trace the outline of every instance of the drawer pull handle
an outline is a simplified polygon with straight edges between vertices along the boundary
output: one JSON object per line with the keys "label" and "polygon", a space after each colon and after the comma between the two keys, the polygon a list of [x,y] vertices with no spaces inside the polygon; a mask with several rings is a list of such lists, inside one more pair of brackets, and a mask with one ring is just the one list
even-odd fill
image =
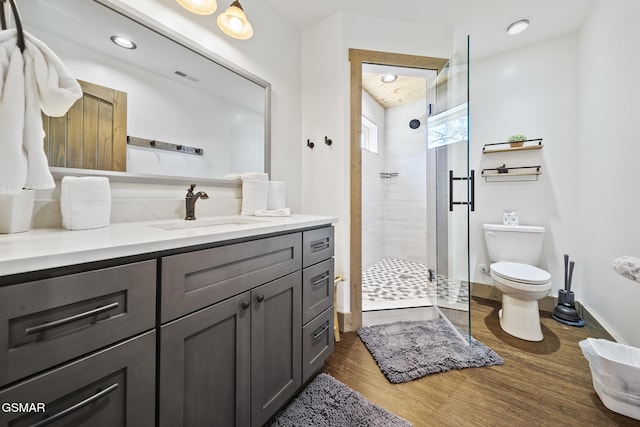
{"label": "drawer pull handle", "polygon": [[329,272],[327,272],[319,278],[315,280],[313,280],[312,284],[314,287],[326,281],[329,277]]}
{"label": "drawer pull handle", "polygon": [[110,386],[100,391],[84,400],[77,403],[36,423],[31,425],[30,427],[40,427],[48,425],[94,402],[107,395],[119,387],[119,383],[115,383]]}
{"label": "drawer pull handle", "polygon": [[324,240],[316,241],[311,243],[311,249],[314,253],[315,252],[326,249],[330,247],[330,243],[328,239]]}
{"label": "drawer pull handle", "polygon": [[329,328],[329,323],[327,323],[318,331],[314,333],[312,338],[313,338],[314,341],[320,338]]}
{"label": "drawer pull handle", "polygon": [[265,298],[266,297],[262,294],[258,294],[256,298],[257,301],[259,302],[263,302]]}
{"label": "drawer pull handle", "polygon": [[241,305],[242,309],[246,310],[247,309],[251,306],[250,301],[244,300],[246,301],[242,301]]}
{"label": "drawer pull handle", "polygon": [[113,302],[113,303],[106,305],[81,313],[61,319],[25,329],[25,334],[28,335],[38,333],[69,323],[86,318],[91,317],[116,308],[120,306],[118,302]]}

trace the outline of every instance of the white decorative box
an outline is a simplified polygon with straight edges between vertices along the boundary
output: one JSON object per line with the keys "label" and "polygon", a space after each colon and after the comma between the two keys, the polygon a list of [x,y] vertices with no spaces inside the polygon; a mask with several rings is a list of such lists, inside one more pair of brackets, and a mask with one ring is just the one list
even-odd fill
{"label": "white decorative box", "polygon": [[518,214],[515,210],[504,210],[503,213],[503,225],[508,225],[515,226],[519,225]]}

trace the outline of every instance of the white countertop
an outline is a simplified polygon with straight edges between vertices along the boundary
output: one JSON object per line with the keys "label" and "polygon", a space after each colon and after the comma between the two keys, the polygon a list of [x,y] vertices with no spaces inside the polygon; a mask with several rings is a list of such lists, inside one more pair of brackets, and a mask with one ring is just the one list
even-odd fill
{"label": "white countertop", "polygon": [[[229,240],[290,231],[303,228],[327,225],[337,222],[337,218],[333,217],[302,215],[293,215],[289,217],[243,217],[239,216],[200,218],[194,221],[175,220],[125,223],[112,224],[108,227],[89,230],[72,231],[64,229],[34,229],[24,233],[6,234],[0,235],[0,276],[115,258]],[[159,227],[180,226],[182,222],[190,228],[163,229]],[[232,223],[247,219],[250,223]],[[209,224],[217,222],[221,224],[199,226],[198,224]],[[226,218],[231,223],[224,223]]]}

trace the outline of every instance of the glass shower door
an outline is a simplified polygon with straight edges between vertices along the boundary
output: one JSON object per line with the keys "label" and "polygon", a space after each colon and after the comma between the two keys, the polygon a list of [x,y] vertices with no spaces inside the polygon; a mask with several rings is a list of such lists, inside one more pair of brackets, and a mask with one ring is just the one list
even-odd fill
{"label": "glass shower door", "polygon": [[435,171],[430,178],[432,182],[429,188],[435,188],[435,219],[431,226],[431,233],[435,238],[435,271],[431,278],[436,288],[435,303],[443,317],[447,319],[462,332],[462,336],[469,342],[471,334],[470,299],[469,234],[469,213],[474,210],[474,173],[469,168],[469,40],[467,36],[462,44],[456,51],[445,68],[439,74],[435,84],[435,102],[432,106],[428,122],[428,145]]}

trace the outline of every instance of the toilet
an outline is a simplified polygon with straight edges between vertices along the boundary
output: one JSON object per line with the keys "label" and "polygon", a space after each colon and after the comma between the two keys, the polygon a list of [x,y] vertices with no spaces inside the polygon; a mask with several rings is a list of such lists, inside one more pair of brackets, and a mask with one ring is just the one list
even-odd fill
{"label": "toilet", "polygon": [[546,296],[551,288],[551,275],[545,270],[538,268],[543,244],[544,228],[539,226],[520,226],[496,224],[483,224],[485,239],[489,257],[492,262],[490,269],[490,274],[496,287],[503,293],[502,302],[502,308],[499,312],[500,324],[504,331],[518,338],[529,341],[539,341],[543,340],[539,314],[538,301]]}

